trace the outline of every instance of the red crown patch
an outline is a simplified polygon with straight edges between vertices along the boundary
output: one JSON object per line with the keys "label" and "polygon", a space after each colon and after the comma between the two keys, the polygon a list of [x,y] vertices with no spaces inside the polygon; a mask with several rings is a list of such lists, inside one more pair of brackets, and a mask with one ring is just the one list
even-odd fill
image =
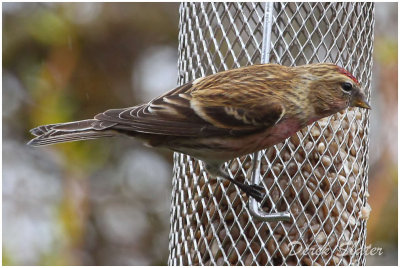
{"label": "red crown patch", "polygon": [[353,75],[343,68],[338,66],[339,72],[345,75],[351,79],[356,83],[359,84],[359,82]]}

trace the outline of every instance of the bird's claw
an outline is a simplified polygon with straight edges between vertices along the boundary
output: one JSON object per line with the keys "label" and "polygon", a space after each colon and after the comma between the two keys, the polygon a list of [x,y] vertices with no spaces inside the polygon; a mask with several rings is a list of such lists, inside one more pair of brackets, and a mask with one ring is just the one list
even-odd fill
{"label": "bird's claw", "polygon": [[244,185],[242,189],[247,195],[252,197],[258,201],[259,202],[263,201],[264,195],[262,191],[264,191],[264,187],[258,185],[252,184],[254,185]]}
{"label": "bird's claw", "polygon": [[265,188],[261,186],[256,184],[251,184],[253,185],[248,185],[254,189],[257,189],[259,191],[264,191],[265,189]]}

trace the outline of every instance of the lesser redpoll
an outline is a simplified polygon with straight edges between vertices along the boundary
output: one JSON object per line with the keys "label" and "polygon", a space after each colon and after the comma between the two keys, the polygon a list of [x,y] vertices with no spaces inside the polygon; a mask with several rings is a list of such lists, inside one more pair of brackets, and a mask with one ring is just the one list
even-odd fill
{"label": "lesser redpoll", "polygon": [[305,126],[342,110],[350,106],[370,109],[369,105],[357,79],[344,69],[333,64],[320,63],[293,67],[289,67],[273,64],[255,65],[221,72],[189,82],[145,104],[123,109],[111,109],[97,115],[92,119],[73,122],[40,126],[30,131],[37,137],[29,141],[29,145],[38,146],[56,143],[116,136],[122,134],[142,139],[150,146],[167,148],[174,151],[190,155],[205,162],[207,170],[213,175],[225,178],[234,183],[247,194],[259,201],[263,198],[260,186],[244,184],[233,179],[222,169],[223,163],[231,159],[263,149],[283,141]]}

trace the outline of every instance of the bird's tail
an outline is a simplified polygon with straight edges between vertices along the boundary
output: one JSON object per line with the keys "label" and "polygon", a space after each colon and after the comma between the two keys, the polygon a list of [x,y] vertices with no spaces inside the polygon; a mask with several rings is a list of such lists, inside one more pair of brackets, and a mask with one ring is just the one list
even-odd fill
{"label": "bird's tail", "polygon": [[115,123],[102,121],[94,119],[88,119],[90,120],[85,120],[66,123],[45,125],[34,128],[30,132],[37,137],[29,141],[27,145],[36,146],[42,146],[57,143],[100,138],[101,137],[110,137],[114,136],[118,133],[110,128],[117,124]]}

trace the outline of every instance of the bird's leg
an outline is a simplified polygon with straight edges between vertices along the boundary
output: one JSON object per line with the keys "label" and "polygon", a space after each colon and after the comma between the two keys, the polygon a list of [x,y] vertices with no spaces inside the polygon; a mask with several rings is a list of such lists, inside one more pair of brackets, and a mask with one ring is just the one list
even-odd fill
{"label": "bird's leg", "polygon": [[237,181],[231,178],[228,173],[224,170],[222,165],[214,165],[206,163],[206,170],[211,174],[228,180],[236,185],[244,192],[249,196],[253,197],[255,199],[259,202],[263,201],[264,193],[263,195],[263,190],[265,190],[262,186],[245,184]]}

